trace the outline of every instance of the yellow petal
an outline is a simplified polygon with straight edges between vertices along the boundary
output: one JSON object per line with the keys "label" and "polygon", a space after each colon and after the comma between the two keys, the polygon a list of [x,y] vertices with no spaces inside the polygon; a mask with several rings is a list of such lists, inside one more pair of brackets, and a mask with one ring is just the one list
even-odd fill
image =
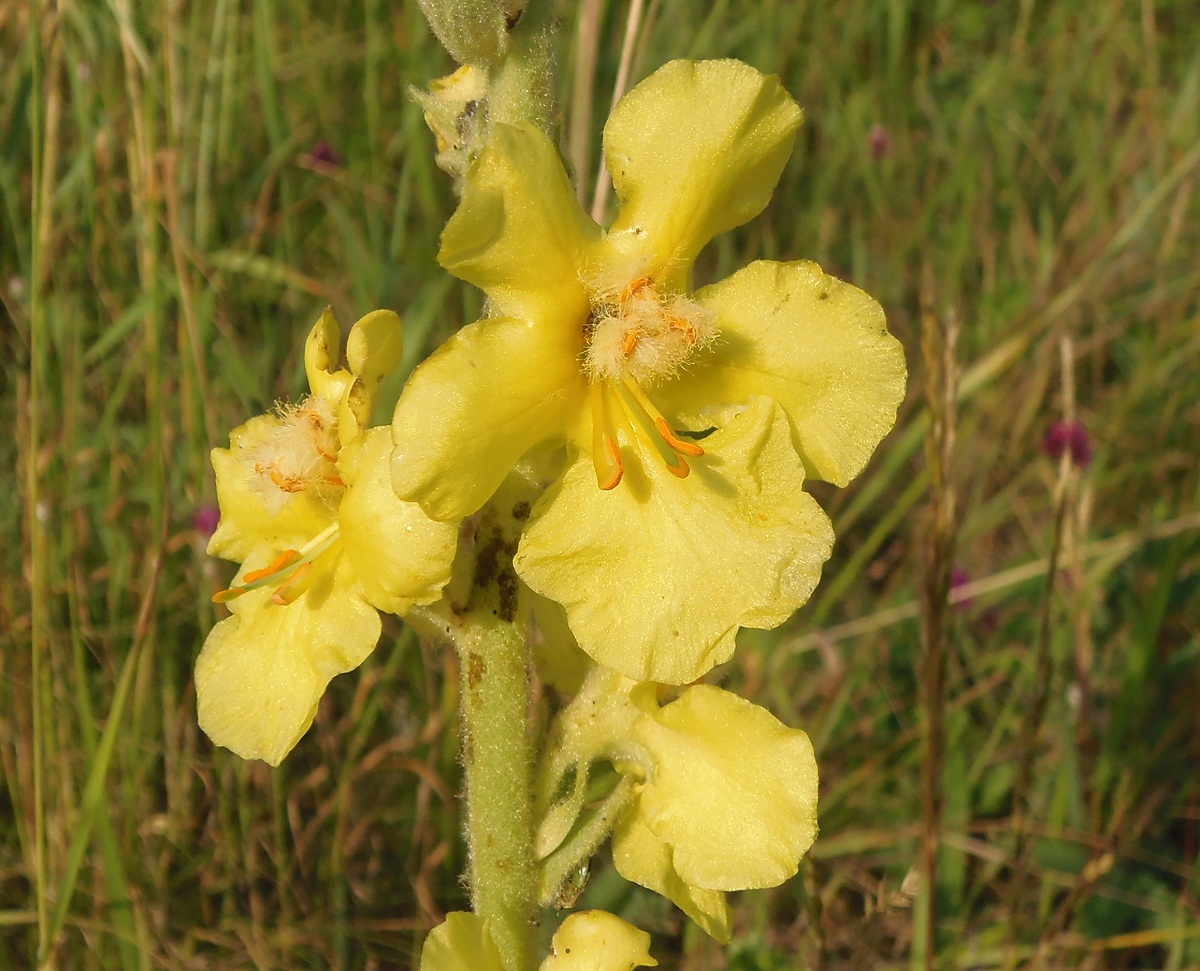
{"label": "yellow petal", "polygon": [[544,597],[529,593],[530,604],[537,627],[538,636],[531,642],[531,651],[540,681],[553,687],[564,695],[572,696],[578,693],[588,674],[595,666],[589,657],[579,648],[569,627],[565,613],[561,605]]}
{"label": "yellow petal", "polygon": [[361,430],[370,424],[372,407],[377,390],[384,378],[399,365],[402,355],[402,328],[399,316],[389,310],[377,310],[364,316],[353,325],[347,339],[346,353],[350,371],[355,379],[346,390],[339,408],[339,436],[343,444],[353,439]]}
{"label": "yellow petal", "polygon": [[419,971],[504,971],[499,951],[489,932],[487,919],[471,913],[453,912],[446,915],[446,920],[431,931],[424,943]]}
{"label": "yellow petal", "polygon": [[460,204],[444,229],[438,261],[451,273],[482,288],[489,296],[497,314],[528,318],[569,317],[581,326],[588,312],[577,268],[587,244],[599,237],[599,229],[580,208],[554,146],[543,132],[530,126],[517,127],[495,124],[486,147],[468,171]]}
{"label": "yellow petal", "polygon": [[304,354],[306,375],[313,394],[337,406],[346,395],[353,381],[353,376],[348,370],[338,368],[340,357],[340,328],[331,307],[326,307],[306,340]]}
{"label": "yellow petal", "polygon": [[556,931],[552,940],[552,954],[540,965],[540,971],[631,971],[638,967],[655,967],[658,963],[649,953],[650,935],[612,914],[603,911],[593,910],[571,914]]}
{"label": "yellow petal", "polygon": [[395,448],[392,467],[393,487],[402,499],[420,502],[431,517],[454,522],[474,512],[489,498],[522,455],[540,441],[562,435],[579,420],[587,392],[577,360],[582,348],[582,333],[508,318],[492,318],[467,326],[455,334],[412,374],[398,403],[392,425]]}
{"label": "yellow petal", "polygon": [[731,916],[724,892],[691,886],[681,879],[672,864],[669,846],[649,829],[637,811],[629,811],[619,822],[613,833],[612,844],[614,864],[623,877],[668,898],[707,933],[722,944],[727,944],[731,936]]}
{"label": "yellow petal", "polygon": [[[308,730],[329,680],[360,665],[376,646],[381,626],[377,612],[354,591],[344,562],[324,563],[324,557],[314,567],[315,576],[309,589],[290,605],[273,604],[269,587],[252,591],[232,602],[233,616],[217,624],[209,634],[196,663],[195,676],[199,725],[216,744],[230,749],[244,759],[261,759],[276,766]],[[265,566],[266,557],[255,557],[245,565],[251,568]],[[332,549],[325,557],[338,556]]]}
{"label": "yellow petal", "polygon": [[765,208],[789,155],[803,114],[774,76],[766,76],[736,60],[692,61],[676,60],[665,65],[623,97],[604,128],[604,157],[622,207],[609,235],[619,245],[638,249],[639,238],[656,258],[652,269],[671,263],[685,272],[708,240],[751,219]]}
{"label": "yellow petal", "polygon": [[725,891],[776,886],[797,873],[798,862],[816,837],[818,780],[812,745],[804,732],[783,726],[771,713],[733,694],[707,684],[690,687],[675,701],[660,709],[654,700],[655,686],[643,685],[634,691],[634,699],[649,715],[636,723],[634,736],[652,752],[657,767],[640,791],[635,811],[648,828],[670,848],[672,867],[688,886]]}
{"label": "yellow petal", "polygon": [[833,541],[829,520],[803,488],[803,467],[792,446],[787,421],[770,400],[760,398],[704,441],[705,456],[693,460],[690,477],[676,479],[656,457],[626,461],[625,479],[611,491],[598,490],[590,456],[581,455],[539,502],[514,560],[518,573],[534,591],[563,604],[577,642],[596,662],[637,680],[680,684],[690,682],[732,655],[738,626],[772,628],[788,618],[813,590]]}
{"label": "yellow petal", "polygon": [[254,470],[254,449],[274,437],[281,423],[274,415],[262,415],[252,419],[230,432],[230,449],[213,449],[211,459],[216,477],[217,496],[221,514],[220,521],[208,544],[208,554],[244,563],[256,550],[269,549],[275,553],[288,548],[297,549],[330,524],[333,515],[328,505],[308,492],[280,495],[278,504],[269,506],[261,493],[252,489],[250,485],[256,474]]}
{"label": "yellow petal", "polygon": [[458,527],[454,524],[432,521],[416,503],[399,501],[391,486],[390,467],[392,445],[388,428],[372,428],[342,450],[338,466],[349,485],[338,510],[339,532],[348,558],[367,600],[378,609],[402,616],[413,605],[436,601],[449,576],[457,544]]}
{"label": "yellow petal", "polygon": [[716,316],[722,340],[710,361],[661,390],[662,405],[686,410],[686,402],[739,403],[752,394],[765,394],[776,400],[787,414],[795,434],[794,441],[810,475],[843,486],[862,470],[877,444],[892,427],[905,390],[906,371],[903,348],[888,332],[882,308],[867,293],[828,275],[812,262],[756,262],[717,284],[699,291],[695,297]]}

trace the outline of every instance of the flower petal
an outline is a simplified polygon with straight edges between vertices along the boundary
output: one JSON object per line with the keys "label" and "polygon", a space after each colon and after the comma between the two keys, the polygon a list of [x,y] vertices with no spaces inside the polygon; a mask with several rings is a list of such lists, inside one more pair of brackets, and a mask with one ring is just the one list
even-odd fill
{"label": "flower petal", "polygon": [[269,549],[273,554],[288,548],[298,548],[329,525],[334,515],[327,504],[310,492],[300,492],[285,496],[281,493],[279,506],[268,506],[262,494],[252,489],[250,483],[255,475],[253,454],[255,449],[275,436],[280,426],[280,420],[269,414],[255,417],[230,432],[230,449],[213,449],[211,459],[215,471],[218,502],[221,512],[220,521],[208,544],[208,554],[244,563],[256,550]]}
{"label": "flower petal", "polygon": [[393,420],[393,486],[402,500],[417,501],[435,520],[456,521],[478,510],[525,452],[540,441],[560,435],[578,421],[587,391],[577,360],[583,343],[581,333],[508,318],[492,318],[467,326],[450,338],[412,374],[398,403]]}
{"label": "flower petal", "polygon": [[[276,766],[308,729],[329,681],[337,674],[357,668],[374,649],[382,627],[377,613],[352,587],[345,562],[320,563],[311,587],[290,605],[272,604],[270,588],[251,591],[232,603],[233,615],[215,626],[204,643],[195,670],[199,724],[215,744],[229,748],[244,759],[261,759]],[[246,566],[264,566],[260,556]]]}
{"label": "flower petal", "polygon": [[720,891],[691,886],[682,879],[672,864],[670,847],[650,830],[636,810],[631,810],[621,820],[613,832],[612,845],[614,865],[623,877],[668,898],[707,933],[723,945],[731,939],[731,914],[724,894]]}
{"label": "flower petal", "polygon": [[788,158],[803,114],[774,76],[766,76],[737,60],[671,61],[634,88],[617,104],[604,129],[604,157],[622,206],[609,238],[645,241],[659,266],[670,263],[687,269],[708,240],[751,219],[765,208]]}
{"label": "flower petal", "polygon": [[372,428],[342,450],[338,465],[349,485],[338,510],[339,531],[345,551],[367,600],[378,609],[402,616],[414,604],[434,603],[448,580],[457,545],[458,526],[429,519],[416,503],[399,501],[392,488],[390,470],[392,446],[388,428]]}
{"label": "flower petal", "polygon": [[347,389],[339,407],[339,436],[343,444],[352,440],[362,429],[370,424],[373,402],[380,384],[400,363],[403,349],[401,320],[398,315],[389,310],[376,310],[362,317],[353,325],[347,338],[346,355],[354,380]]}
{"label": "flower petal", "polygon": [[695,461],[689,478],[676,479],[659,460],[627,462],[623,482],[611,491],[598,490],[590,457],[578,456],[558,484],[539,501],[514,561],[519,575],[536,592],[562,603],[580,646],[598,663],[637,680],[680,684],[690,682],[732,655],[738,626],[772,628],[787,618],[812,593],[833,542],[830,522],[813,499],[803,491],[803,467],[791,444],[787,421],[770,400],[761,398],[704,441],[705,457]]}
{"label": "flower petal", "polygon": [[554,146],[544,133],[532,126],[495,125],[486,147],[468,171],[459,207],[448,222],[442,235],[439,262],[451,273],[484,289],[498,314],[535,319],[544,315],[577,317],[581,325],[588,311],[577,269],[586,245],[599,238],[599,229],[580,208]]}
{"label": "flower petal", "polygon": [[897,407],[904,397],[906,372],[903,348],[887,329],[882,307],[866,293],[823,272],[814,262],[755,262],[719,283],[699,291],[695,298],[716,316],[722,339],[710,361],[661,390],[662,405],[684,409],[699,400],[716,404],[741,402],[753,394],[767,394],[787,413],[795,435],[794,442],[810,475],[843,486],[862,470],[877,444],[894,425]]}
{"label": "flower petal", "polygon": [[350,372],[338,367],[341,350],[341,339],[340,328],[331,307],[326,307],[317,323],[313,327],[305,343],[304,356],[306,376],[312,393],[337,407],[349,391],[354,379]]}
{"label": "flower petal", "polygon": [[649,953],[650,935],[612,914],[603,911],[594,910],[574,913],[567,917],[552,938],[552,953],[541,965],[539,971],[631,971],[638,967],[655,967],[658,963]]}
{"label": "flower petal", "polygon": [[503,971],[503,965],[499,951],[489,932],[487,919],[474,914],[462,912],[450,912],[443,923],[434,928],[426,938],[422,951],[420,971]]}
{"label": "flower petal", "polygon": [[633,732],[655,756],[656,768],[640,792],[635,811],[649,829],[670,848],[672,866],[686,884],[706,889],[726,891],[776,886],[795,874],[801,857],[809,849],[817,833],[817,767],[811,743],[804,732],[783,726],[771,713],[731,693],[706,684],[689,688],[676,701],[658,709],[653,684],[636,688],[633,699],[649,716],[638,721]]}

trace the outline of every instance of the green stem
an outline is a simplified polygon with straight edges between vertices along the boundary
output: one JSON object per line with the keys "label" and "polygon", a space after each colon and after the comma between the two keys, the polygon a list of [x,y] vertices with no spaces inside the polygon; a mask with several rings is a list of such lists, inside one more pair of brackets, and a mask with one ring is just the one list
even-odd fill
{"label": "green stem", "polygon": [[466,774],[467,806],[466,832],[470,854],[469,877],[475,913],[491,920],[491,932],[502,955],[506,971],[526,971],[533,967],[538,883],[534,862],[531,772],[532,753],[527,731],[528,685],[528,648],[522,632],[484,608],[461,617],[455,640],[460,662],[461,704],[463,719],[463,760]]}

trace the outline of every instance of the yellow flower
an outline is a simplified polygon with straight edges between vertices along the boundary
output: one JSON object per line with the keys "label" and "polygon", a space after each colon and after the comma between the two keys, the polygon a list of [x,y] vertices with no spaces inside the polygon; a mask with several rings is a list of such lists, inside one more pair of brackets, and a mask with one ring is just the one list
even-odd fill
{"label": "yellow flower", "polygon": [[614,915],[605,911],[591,910],[571,914],[556,931],[552,940],[552,953],[541,965],[539,971],[632,971],[639,967],[655,967],[658,963],[649,953],[650,938],[648,934]]}
{"label": "yellow flower", "polygon": [[[723,892],[776,886],[793,876],[817,834],[818,771],[812,746],[805,732],[789,728],[764,709],[713,685],[693,685],[665,706],[658,703],[658,685],[633,682],[597,667],[556,725],[557,746],[539,770],[538,785],[543,814],[536,841],[539,858],[546,859],[568,840],[568,833],[585,830],[585,796],[598,764],[607,760],[632,785],[612,830],[613,860],[621,875],[669,898],[714,937],[727,943],[730,934],[729,915]],[[546,806],[546,793],[565,793],[556,804]],[[615,811],[602,806],[605,817]]]}
{"label": "yellow flower", "polygon": [[789,155],[802,112],[776,81],[737,61],[675,62],[662,68],[621,100],[604,129],[605,157],[621,206],[614,224],[605,232],[580,209],[552,142],[534,128],[499,125],[467,176],[461,204],[442,237],[441,264],[487,293],[490,316],[461,330],[414,373],[395,411],[393,484],[401,498],[418,501],[436,519],[455,520],[480,508],[523,454],[544,443],[569,443],[567,467],[536,508],[514,562],[531,589],[563,604],[580,646],[596,660],[635,679],[684,684],[731,656],[738,626],[773,627],[809,596],[833,542],[828,520],[801,487],[806,473],[843,485],[860,471],[894,420],[905,382],[904,358],[875,300],[808,263],[756,262],[718,284],[690,292],[692,264],[705,243],[762,211]]}
{"label": "yellow flower", "polygon": [[426,938],[421,955],[420,971],[505,971],[500,953],[490,933],[489,920],[476,914],[463,912],[450,912],[443,923],[434,928]]}
{"label": "yellow flower", "polygon": [[[649,954],[649,935],[610,913],[594,910],[570,914],[553,935],[551,954],[541,963],[539,971],[633,971],[638,967],[654,967],[658,964]],[[490,933],[490,920],[472,913],[452,912],[447,915],[446,920],[431,931],[423,946],[419,971],[504,971],[501,955]]]}
{"label": "yellow flower", "polygon": [[213,627],[196,662],[198,722],[213,741],[248,759],[258,758],[276,766],[309,727],[326,686],[333,676],[359,666],[374,648],[381,631],[378,610],[401,614],[413,605],[435,601],[448,578],[456,544],[456,526],[430,520],[416,504],[399,501],[390,486],[390,437],[386,428],[367,428],[373,396],[382,378],[400,361],[400,318],[388,311],[377,311],[356,322],[347,342],[348,370],[335,367],[341,334],[328,309],[308,336],[304,361],[312,393],[299,403],[250,420],[231,433],[231,448],[212,451],[221,519],[207,552],[243,563],[233,586],[214,599],[229,604],[232,615]]}

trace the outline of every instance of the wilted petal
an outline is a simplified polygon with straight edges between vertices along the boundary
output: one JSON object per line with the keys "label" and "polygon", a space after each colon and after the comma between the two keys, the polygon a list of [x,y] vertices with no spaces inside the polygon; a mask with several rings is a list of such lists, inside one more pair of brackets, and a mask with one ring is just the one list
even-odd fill
{"label": "wilted petal", "polygon": [[766,394],[779,403],[794,428],[796,445],[810,475],[843,486],[862,470],[877,444],[893,426],[898,405],[904,397],[906,368],[902,346],[887,330],[882,307],[865,292],[825,274],[814,262],[756,262],[721,282],[697,292],[696,299],[716,316],[722,343],[704,365],[663,388],[658,396],[663,405],[684,412],[702,402],[737,404],[754,394]]}
{"label": "wilted petal", "polygon": [[388,428],[372,428],[341,451],[339,467],[350,484],[338,509],[338,524],[345,552],[367,600],[378,609],[402,616],[412,605],[435,602],[448,579],[457,544],[457,525],[430,520],[416,503],[400,501],[392,489],[390,469],[392,445]]}
{"label": "wilted petal", "polygon": [[617,105],[604,128],[604,157],[622,206],[611,231],[616,243],[652,255],[655,268],[672,265],[687,269],[708,240],[751,219],[765,208],[791,151],[803,114],[774,76],[766,76],[737,60],[675,61],[666,64],[627,94]]}
{"label": "wilted petal", "polygon": [[582,334],[508,318],[492,318],[467,326],[450,338],[412,374],[398,403],[392,425],[395,447],[392,469],[393,486],[400,498],[419,502],[434,519],[456,521],[477,510],[489,498],[522,455],[541,440],[563,435],[578,418],[587,391],[578,364]]}
{"label": "wilted petal", "polygon": [[614,915],[603,911],[593,910],[571,914],[558,929],[552,938],[552,954],[540,965],[540,971],[631,971],[638,967],[655,967],[658,963],[649,953],[650,935]]}
{"label": "wilted petal", "polygon": [[704,441],[705,456],[694,461],[690,477],[678,480],[656,459],[627,463],[624,480],[611,491],[598,491],[591,459],[580,456],[537,505],[513,563],[531,589],[563,604],[579,644],[596,662],[637,680],[679,684],[690,682],[732,655],[738,626],[770,628],[782,623],[812,593],[833,542],[828,519],[803,488],[803,467],[792,446],[787,421],[770,400],[760,398]]}

